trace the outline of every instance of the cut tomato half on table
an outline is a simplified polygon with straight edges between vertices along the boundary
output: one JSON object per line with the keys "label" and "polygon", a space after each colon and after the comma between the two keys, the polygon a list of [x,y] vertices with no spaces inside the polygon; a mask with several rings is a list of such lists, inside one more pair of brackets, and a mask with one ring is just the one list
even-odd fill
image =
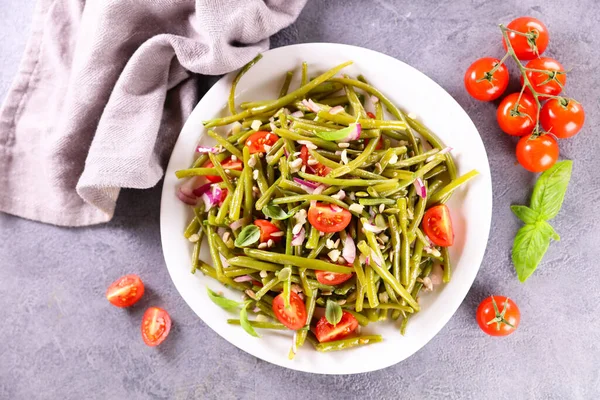
{"label": "cut tomato half on table", "polygon": [[146,345],[153,347],[158,345],[164,341],[170,332],[171,324],[171,319],[168,313],[163,309],[156,307],[150,307],[143,315],[141,327],[142,337]]}
{"label": "cut tomato half on table", "polygon": [[304,303],[297,293],[290,291],[290,305],[286,309],[284,301],[283,293],[281,293],[274,298],[272,305],[272,310],[279,321],[288,328],[296,331],[306,325],[307,317],[306,308]]}
{"label": "cut tomato half on table", "polygon": [[352,215],[349,211],[336,205],[318,202],[315,204],[310,206],[308,213],[308,219],[311,225],[320,231],[327,233],[338,232],[346,228],[351,221]]}
{"label": "cut tomato half on table", "polygon": [[260,243],[264,243],[271,239],[276,242],[280,241],[283,236],[270,236],[276,232],[282,232],[279,228],[269,221],[267,220],[260,219],[254,221],[254,225],[258,226],[260,230]]}
{"label": "cut tomato half on table", "polygon": [[138,275],[130,274],[121,277],[111,284],[107,290],[106,297],[111,304],[122,308],[131,306],[141,299],[145,290],[144,284]]}
{"label": "cut tomato half on table", "polygon": [[424,232],[433,243],[439,246],[446,247],[451,246],[454,241],[454,234],[449,209],[444,203],[430,208],[425,212],[422,224]]}
{"label": "cut tomato half on table", "polygon": [[344,310],[340,323],[333,325],[327,321],[326,317],[321,317],[313,331],[318,341],[322,343],[342,339],[351,334],[358,328],[358,322],[352,314]]}
{"label": "cut tomato half on table", "polygon": [[[226,170],[233,170],[242,171],[243,167],[243,164],[241,160],[232,161],[231,157],[230,157],[221,162],[221,166]],[[219,175],[214,176],[206,176],[207,180],[213,183],[217,183],[222,181],[222,179]],[[213,168],[214,164],[210,161],[206,161],[208,162],[203,166],[206,168]]]}
{"label": "cut tomato half on table", "polygon": [[[334,286],[342,283],[347,281],[352,278],[353,274],[352,272],[346,273],[341,273],[326,271],[317,270],[315,273],[317,281],[325,285],[329,285]],[[348,271],[353,271],[350,267]]]}
{"label": "cut tomato half on table", "polygon": [[248,147],[251,154],[256,153],[261,153],[265,152],[265,145],[269,146],[273,146],[280,138],[275,134],[267,131],[258,131],[253,134],[246,140],[245,145]]}

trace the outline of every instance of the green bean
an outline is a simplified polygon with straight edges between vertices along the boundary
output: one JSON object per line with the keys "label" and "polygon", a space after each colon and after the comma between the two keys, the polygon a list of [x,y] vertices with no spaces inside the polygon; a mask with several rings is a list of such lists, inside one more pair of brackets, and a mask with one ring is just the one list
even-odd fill
{"label": "green bean", "polygon": [[199,261],[198,269],[204,274],[220,282],[225,285],[229,286],[237,290],[244,291],[250,287],[246,284],[238,283],[227,277],[223,275],[218,276],[216,270],[201,260]]}
{"label": "green bean", "polygon": [[322,202],[325,202],[337,205],[347,210],[350,207],[342,201],[337,199],[330,196],[310,194],[306,195],[300,195],[284,197],[278,198],[273,200],[273,204],[284,204],[303,201],[309,200],[308,201],[314,200]]}
{"label": "green bean", "polygon": [[388,205],[392,205],[396,204],[396,201],[392,199],[382,198],[360,198],[359,200],[358,198],[358,203],[365,206],[371,206],[383,204]]}
{"label": "green bean", "polygon": [[267,163],[269,166],[273,166],[276,165],[284,154],[286,149],[285,148],[284,146],[283,146],[279,148],[274,155],[267,159]]}
{"label": "green bean", "polygon": [[278,283],[279,283],[279,280],[277,276],[270,278],[270,280],[266,283],[265,283],[261,289],[255,293],[255,300],[259,300],[266,294]]}
{"label": "green bean", "polygon": [[374,280],[374,270],[369,264],[365,266],[365,270],[366,292],[368,301],[370,308],[376,308],[379,304],[379,300],[377,294],[377,289]]}
{"label": "green bean", "polygon": [[228,106],[231,114],[236,114],[235,103],[235,92],[237,84],[245,73],[262,58],[262,54],[258,54],[257,56],[243,67],[240,70],[234,79],[232,84],[228,101]]}
{"label": "green bean", "polygon": [[386,179],[375,179],[371,180],[361,179],[342,179],[338,178],[322,177],[317,175],[305,173],[299,170],[298,175],[304,179],[329,185],[333,185],[345,187],[363,187],[377,184],[390,183],[398,182],[397,181]]}
{"label": "green bean", "polygon": [[301,86],[303,86],[307,84],[308,82],[308,76],[307,71],[308,65],[306,61],[302,63],[301,76]]}
{"label": "green bean", "polygon": [[234,257],[235,257],[235,255],[232,251],[224,242],[222,238],[218,235],[213,235],[214,244],[219,252],[221,254],[227,259]]}
{"label": "green bean", "polygon": [[392,250],[393,257],[392,262],[392,268],[393,274],[396,280],[401,281],[400,270],[401,248],[401,239],[400,237],[401,229],[397,220],[394,215],[389,215],[388,218],[389,230],[391,234]]}
{"label": "green bean", "polygon": [[380,335],[368,335],[351,338],[315,344],[315,349],[320,352],[324,352],[337,351],[355,347],[362,346],[379,342],[383,340]]}
{"label": "green bean", "polygon": [[296,90],[284,96],[273,102],[252,108],[231,116],[222,118],[219,118],[204,122],[205,127],[209,128],[215,126],[227,125],[231,123],[248,117],[266,112],[271,110],[275,110],[285,106],[293,101],[303,97],[307,93],[322,83],[328,80],[335,75],[341,70],[352,63],[350,60],[333,68]]}
{"label": "green bean", "polygon": [[313,249],[317,247],[319,240],[320,236],[320,232],[317,228],[313,227],[311,227],[310,233],[309,233],[307,242],[306,243],[305,247],[308,249]]}
{"label": "green bean", "polygon": [[230,209],[229,210],[229,219],[233,221],[237,221],[240,217],[242,209],[242,204],[244,197],[245,177],[248,175],[244,174],[239,178],[236,188],[234,192],[233,192]]}
{"label": "green bean", "polygon": [[225,219],[228,214],[233,198],[232,192],[230,191],[225,199],[222,203],[219,209],[215,219],[216,224],[221,225],[225,223]]}
{"label": "green bean", "polygon": [[259,271],[263,271],[278,272],[282,267],[277,263],[272,263],[256,260],[255,258],[243,256],[236,256],[227,260],[230,265],[234,266],[251,268]]}
{"label": "green bean", "polygon": [[[419,197],[417,203],[413,212],[413,219],[410,224],[408,228],[408,232],[414,233],[417,228],[421,223],[425,210],[427,202],[427,196],[423,197]],[[425,192],[427,193],[427,184],[425,180],[424,184],[425,188]]]}
{"label": "green bean", "polygon": [[279,98],[281,98],[287,95],[294,73],[293,71],[288,71],[285,78],[284,82],[279,93],[278,99]]}
{"label": "green bean", "polygon": [[443,282],[446,283],[450,282],[452,273],[451,268],[451,263],[449,254],[448,249],[447,247],[442,247],[441,252],[443,259]]}
{"label": "green bean", "polygon": [[377,145],[377,140],[371,140],[361,155],[360,155],[346,165],[337,168],[331,171],[327,176],[331,178],[335,178],[349,173],[356,169],[361,167],[365,162],[368,157],[372,154],[375,149]]}
{"label": "green bean", "polygon": [[307,297],[306,304],[307,323],[304,328],[296,331],[297,332],[295,346],[296,348],[300,348],[304,343],[310,328],[312,318],[316,305],[316,296]]}
{"label": "green bean", "polygon": [[216,234],[212,229],[209,225],[207,228],[207,236],[211,258],[215,267],[216,275],[219,280],[224,277],[223,271],[223,267],[218,251],[215,241],[214,237]]}
{"label": "green bean", "polygon": [[[413,308],[410,307],[405,305],[394,303],[381,303],[376,307],[379,309],[390,310],[400,310],[405,312],[412,313],[414,312]],[[371,307],[367,307],[365,308],[369,308]]]}
{"label": "green bean", "polygon": [[438,158],[434,155],[434,159],[426,164],[420,167],[415,171],[414,175],[414,179],[421,178],[428,172],[443,161],[443,159],[442,158]]}
{"label": "green bean", "polygon": [[447,171],[447,169],[446,165],[438,165],[430,171],[425,174],[424,174],[423,178],[428,180],[434,177]]}
{"label": "green bean", "polygon": [[[249,321],[250,324],[253,328],[262,329],[285,330],[289,329],[280,323],[269,322],[259,321]],[[233,325],[241,325],[241,321],[238,319],[229,319],[228,318],[227,323]]]}
{"label": "green bean", "polygon": [[366,112],[362,104],[358,98],[352,86],[344,86],[345,91],[353,111],[352,114],[356,117],[363,118],[367,118]]}
{"label": "green bean", "polygon": [[244,180],[244,203],[243,218],[246,223],[250,222],[252,216],[253,198],[253,187],[251,167],[249,165],[250,155],[248,146],[243,146],[243,162],[244,166],[243,170]]}
{"label": "green bean", "polygon": [[374,322],[378,321],[379,317],[378,313],[378,309],[372,308],[366,308],[364,311],[369,321]]}
{"label": "green bean", "polygon": [[406,130],[406,125],[400,121],[377,120],[371,119],[363,119],[359,118],[357,121],[355,118],[349,116],[345,116],[341,114],[331,114],[328,112],[322,110],[317,113],[318,117],[340,124],[348,126],[353,123],[359,123],[363,129],[374,129],[401,130]]}
{"label": "green bean", "polygon": [[358,312],[362,311],[364,302],[365,291],[366,287],[366,277],[363,269],[358,257],[356,257],[353,264],[357,279],[356,300],[355,306],[355,310]]}
{"label": "green bean", "polygon": [[224,274],[225,276],[230,278],[242,276],[258,272],[254,269],[248,268],[226,267],[228,268],[224,268]]}
{"label": "green bean", "polygon": [[245,248],[244,252],[250,257],[263,261],[271,262],[279,264],[287,264],[302,268],[326,271],[330,272],[347,273],[348,271],[348,267],[316,259],[311,260],[301,257],[288,255],[260,250]]}
{"label": "green bean", "polygon": [[216,169],[217,173],[221,178],[229,191],[230,194],[234,192],[234,188],[230,180],[229,176],[225,171],[220,163],[216,158],[214,154],[208,152],[209,158],[213,164],[213,168]]}
{"label": "green bean", "polygon": [[[216,168],[189,168],[191,169],[179,170],[175,172],[178,179],[189,177],[198,176],[217,175],[218,173]],[[228,169],[230,175],[237,177],[241,176],[241,171],[239,171]]]}
{"label": "green bean", "polygon": [[220,145],[228,151],[233,155],[234,155],[240,159],[242,159],[242,155],[241,151],[234,146],[228,141],[224,138],[215,132],[211,130],[208,130],[207,133],[210,136],[215,139],[218,143]]}
{"label": "green bean", "polygon": [[406,198],[402,198],[397,201],[397,205],[399,209],[399,223],[401,230],[402,237],[400,250],[401,276],[400,282],[404,285],[408,285],[410,270],[410,242],[408,236],[408,227],[407,204]]}
{"label": "green bean", "polygon": [[334,93],[339,91],[343,86],[340,84],[338,84],[330,82],[324,82],[308,93],[307,96],[308,98],[308,95],[330,95]]}
{"label": "green bean", "polygon": [[410,264],[411,264],[410,269],[409,283],[406,287],[407,291],[412,291],[417,278],[421,272],[419,268],[421,261],[422,254],[424,246],[423,241],[416,241],[414,246],[413,253]]}
{"label": "green bean", "polygon": [[[444,145],[438,137],[417,121],[408,117],[406,119],[410,127],[415,130],[437,149],[443,149]],[[456,179],[456,167],[454,163],[453,159],[450,153],[447,153],[445,156],[449,174],[451,179]]]}
{"label": "green bean", "polygon": [[328,239],[330,239],[333,235],[333,233],[327,233],[319,239],[317,246],[313,249],[311,251],[306,257],[308,259],[313,259],[317,257],[321,252],[325,246]]}
{"label": "green bean", "polygon": [[199,221],[197,217],[194,217],[190,222],[186,228],[184,232],[184,236],[185,238],[189,238],[192,234],[197,234],[199,229],[200,229],[200,225]]}
{"label": "green bean", "polygon": [[346,311],[353,315],[356,319],[360,326],[367,326],[369,323],[370,322],[368,318],[359,312],[351,310],[352,309],[348,309],[344,310]]}
{"label": "green bean", "polygon": [[199,256],[201,248],[203,231],[201,230],[200,229],[199,236],[200,236],[199,240],[194,243],[194,245],[191,259],[192,263],[192,266],[191,273],[194,274],[198,268],[199,262]]}
{"label": "green bean", "polygon": [[262,208],[268,204],[278,187],[278,186],[282,179],[281,175],[262,195],[256,202],[255,205],[255,209],[258,210],[262,210]]}
{"label": "green bean", "polygon": [[297,141],[302,141],[311,142],[318,146],[324,149],[335,151],[339,150],[339,148],[336,144],[317,137],[304,136],[286,129],[279,128],[275,129],[275,133],[282,137],[292,140]]}
{"label": "green bean", "polygon": [[[321,164],[333,169],[343,166],[336,162],[329,159],[329,158],[325,157],[318,152],[312,149],[309,149],[309,154],[317,161]],[[362,169],[357,168],[352,171],[352,174],[358,177],[368,179],[375,180],[381,179],[381,175],[376,174]]]}
{"label": "green bean", "polygon": [[478,170],[473,170],[453,180],[447,185],[441,189],[429,198],[428,202],[428,206],[433,205],[439,203],[449,195],[461,185],[465,183],[479,174]]}

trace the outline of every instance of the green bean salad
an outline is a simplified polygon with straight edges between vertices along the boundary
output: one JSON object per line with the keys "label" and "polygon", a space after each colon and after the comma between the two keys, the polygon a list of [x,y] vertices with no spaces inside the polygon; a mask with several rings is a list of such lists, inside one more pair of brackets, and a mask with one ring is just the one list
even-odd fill
{"label": "green bean salad", "polygon": [[[217,143],[212,147],[197,146],[195,160],[190,168],[175,172],[184,181],[177,191],[178,198],[193,209],[193,216],[183,235],[192,243],[192,273],[200,272],[243,294],[244,302],[238,302],[208,289],[210,300],[227,310],[239,312],[239,318],[227,320],[255,337],[262,329],[293,330],[290,359],[307,340],[319,351],[335,351],[382,341],[380,335],[360,335],[360,327],[381,320],[395,320],[404,335],[411,316],[420,311],[419,293],[432,289],[434,283],[451,281],[451,267],[448,251],[454,240],[450,215],[446,203],[454,190],[478,174],[475,170],[459,177],[449,147],[411,115],[401,110],[362,76],[354,78],[339,73],[352,62],[347,62],[311,79],[306,62],[302,64],[300,87],[290,90],[294,71],[286,72],[278,99],[235,104],[235,89],[242,76],[260,59],[260,55],[239,71],[232,84],[228,105],[231,116],[204,121],[207,132]],[[198,258],[202,245],[209,245],[210,262]],[[227,135],[221,135],[213,129],[226,126]]]}

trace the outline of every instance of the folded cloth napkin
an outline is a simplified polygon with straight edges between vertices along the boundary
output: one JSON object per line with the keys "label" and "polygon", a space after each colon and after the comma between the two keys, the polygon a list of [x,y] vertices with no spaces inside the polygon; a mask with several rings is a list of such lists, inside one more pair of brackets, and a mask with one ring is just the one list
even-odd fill
{"label": "folded cloth napkin", "polygon": [[77,226],[106,222],[112,218],[120,188],[150,188],[163,176],[163,168],[183,123],[198,100],[198,81],[202,75],[219,75],[238,69],[269,46],[269,37],[295,20],[307,0],[38,0],[34,16],[32,32],[19,72],[0,111],[0,211],[56,225]]}

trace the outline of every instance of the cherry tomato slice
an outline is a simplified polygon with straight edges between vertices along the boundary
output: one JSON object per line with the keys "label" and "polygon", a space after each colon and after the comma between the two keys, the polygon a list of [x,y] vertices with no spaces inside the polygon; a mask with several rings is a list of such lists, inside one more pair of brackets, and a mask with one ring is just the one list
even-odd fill
{"label": "cherry tomato slice", "polygon": [[[561,91],[566,82],[566,73],[559,74],[556,72],[565,72],[563,67],[557,60],[547,57],[539,57],[527,63],[526,68],[529,68],[542,71],[549,71],[551,75],[545,72],[527,71],[526,74],[535,91],[542,95],[558,95]],[[524,81],[522,75],[521,77],[521,85]],[[529,87],[525,90],[529,93]],[[541,101],[546,97],[540,97]],[[548,81],[549,77],[554,79]]]}
{"label": "cherry tomato slice", "polygon": [[284,302],[283,293],[281,293],[273,299],[272,308],[273,311],[278,320],[284,325],[290,329],[297,330],[305,326],[307,319],[306,307],[299,295],[292,291],[290,293],[290,305],[287,309]]}
{"label": "cherry tomato slice", "polygon": [[531,135],[525,136],[520,139],[516,148],[516,156],[519,163],[527,170],[533,172],[542,172],[550,168],[557,161],[559,154],[559,146],[555,139],[550,135],[545,134],[536,138]]}
{"label": "cherry tomato slice", "polygon": [[142,337],[146,345],[153,347],[158,345],[164,341],[170,332],[171,324],[171,319],[168,313],[163,309],[156,307],[150,307],[143,315],[141,327]]}
{"label": "cherry tomato slice", "polygon": [[308,161],[310,154],[308,148],[304,145],[302,145],[300,153],[300,157],[303,161],[303,165],[307,165],[307,168],[311,168],[314,173],[320,176],[324,176],[328,175],[331,170],[332,169],[320,163],[313,165],[309,166]]}
{"label": "cherry tomato slice", "polygon": [[145,289],[143,282],[138,275],[130,274],[121,277],[112,283],[107,290],[106,297],[111,304],[122,308],[131,306],[141,299],[144,293]]}
{"label": "cherry tomato slice", "polygon": [[500,65],[494,73],[490,75],[489,72],[499,64],[500,60],[495,58],[487,57],[476,60],[467,70],[464,77],[464,84],[467,91],[473,98],[482,101],[491,101],[496,99],[502,95],[506,89],[509,81],[509,73],[507,68],[504,64]]}
{"label": "cherry tomato slice", "polygon": [[422,224],[424,231],[430,240],[435,244],[439,246],[447,247],[452,245],[454,241],[454,234],[449,209],[445,204],[440,204],[427,210],[424,215]]}
{"label": "cherry tomato slice", "polygon": [[351,220],[352,214],[347,210],[335,205],[329,205],[331,204],[317,202],[315,205],[311,205],[308,212],[308,219],[311,225],[320,231],[328,233],[339,232],[347,227]]}
{"label": "cherry tomato slice", "polygon": [[[241,160],[232,161],[230,157],[221,162],[222,167],[226,170],[233,170],[242,171],[243,167],[243,164]],[[207,180],[213,183],[217,183],[222,181],[222,177],[218,176],[206,176]],[[210,161],[206,161],[208,162],[204,164],[204,168],[213,168],[214,164]]]}
{"label": "cherry tomato slice", "polygon": [[[519,99],[519,93],[512,93],[505,97],[501,102],[497,110],[497,121],[501,129],[506,133],[513,136],[522,136],[531,133],[535,127],[537,116],[537,105],[533,97],[527,93],[523,93],[520,100]],[[515,112],[515,104],[519,101],[517,108],[518,112]]]}
{"label": "cherry tomato slice", "polygon": [[269,221],[267,220],[260,219],[254,221],[254,225],[258,226],[260,229],[260,242],[262,243],[267,242],[270,238],[275,242],[280,241],[284,236],[270,236],[276,232],[282,232],[279,228]]}
{"label": "cherry tomato slice", "polygon": [[276,143],[279,138],[276,134],[266,131],[257,131],[249,137],[246,141],[245,145],[248,147],[251,154],[256,153],[261,153],[265,152],[265,145],[272,146]]}
{"label": "cherry tomato slice", "polygon": [[314,330],[315,335],[320,343],[342,339],[354,332],[358,326],[358,322],[352,314],[344,310],[340,322],[334,326],[327,321],[326,317],[321,317]]}
{"label": "cherry tomato slice", "polygon": [[333,286],[338,285],[352,278],[353,274],[352,272],[348,273],[340,273],[325,271],[318,270],[315,272],[317,281],[323,284]]}
{"label": "cherry tomato slice", "polygon": [[[476,313],[476,319],[479,326],[486,334],[493,336],[506,336],[514,332],[517,328],[520,322],[520,311],[515,302],[503,296],[490,296],[482,301],[478,307]],[[494,301],[499,312],[497,314],[494,306]],[[504,316],[501,315],[504,310]],[[490,322],[491,321],[499,321],[497,322]]]}
{"label": "cherry tomato slice", "polygon": [[[520,17],[510,22],[507,26],[508,29],[523,33],[533,33],[535,37],[534,40],[535,46],[530,45],[527,37],[514,32],[507,32],[509,40],[518,58],[522,60],[530,60],[535,58],[542,54],[547,48],[549,41],[549,36],[547,27],[539,20],[531,17]],[[503,45],[505,50],[507,50],[507,46],[505,41],[503,38]]]}
{"label": "cherry tomato slice", "polygon": [[542,107],[540,114],[540,122],[544,130],[551,133],[555,136],[562,139],[571,137],[577,134],[583,126],[585,118],[585,113],[581,104],[573,100],[561,99],[553,99],[547,101]]}

